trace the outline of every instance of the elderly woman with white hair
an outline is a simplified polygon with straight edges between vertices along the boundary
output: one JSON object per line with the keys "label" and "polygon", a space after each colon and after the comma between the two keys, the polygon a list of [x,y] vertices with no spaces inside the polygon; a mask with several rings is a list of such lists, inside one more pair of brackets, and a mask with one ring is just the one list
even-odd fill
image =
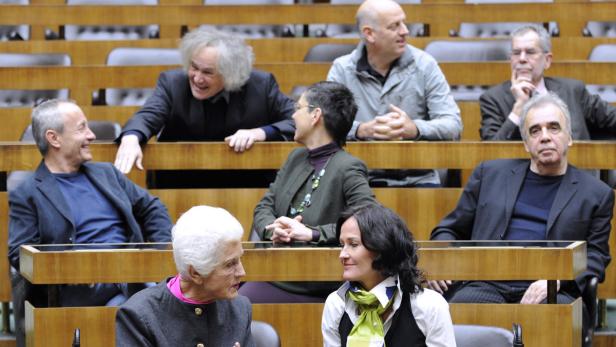
{"label": "elderly woman with white hair", "polygon": [[116,316],[116,345],[121,346],[195,346],[250,347],[254,346],[250,330],[251,322],[251,306],[248,299],[238,295],[239,283],[245,272],[240,259],[243,253],[241,242],[243,231],[239,222],[224,209],[205,206],[198,206],[192,208],[180,217],[173,229],[173,255],[179,274],[136,294],[120,307]]}

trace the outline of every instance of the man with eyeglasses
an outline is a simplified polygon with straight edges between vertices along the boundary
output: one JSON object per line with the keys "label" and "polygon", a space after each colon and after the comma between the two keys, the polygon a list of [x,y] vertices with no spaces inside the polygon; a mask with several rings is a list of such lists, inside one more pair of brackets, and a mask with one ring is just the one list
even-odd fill
{"label": "man with eyeglasses", "polygon": [[[596,277],[601,282],[605,277],[605,270],[611,259],[608,245],[614,204],[614,192],[600,180],[568,163],[567,156],[568,148],[573,144],[569,111],[565,103],[553,92],[532,96],[525,104],[520,114],[519,130],[530,159],[503,159],[483,162],[475,169],[464,190],[455,209],[445,217],[431,233],[431,240],[576,240],[587,241],[587,267],[574,281],[559,281],[557,285],[557,303],[569,303],[581,296],[591,278]],[[547,280],[533,281],[468,281],[460,283],[457,290],[451,288],[452,281],[429,281],[429,287],[446,295],[451,303],[508,303],[537,304],[545,301],[547,296]],[[586,307],[583,311],[584,334],[588,334],[589,316]]]}
{"label": "man with eyeglasses", "polygon": [[518,128],[520,121],[519,116],[522,108],[532,95],[545,93],[551,91],[555,93],[566,103],[570,110],[573,139],[578,140],[596,139],[600,133],[614,133],[616,129],[616,109],[597,95],[592,95],[587,91],[583,82],[571,79],[554,77],[544,77],[544,71],[549,69],[553,58],[549,33],[542,27],[535,25],[525,25],[515,30],[511,35],[511,80],[491,88],[480,97],[480,104],[482,120],[480,132],[482,140],[517,140],[521,138]]}

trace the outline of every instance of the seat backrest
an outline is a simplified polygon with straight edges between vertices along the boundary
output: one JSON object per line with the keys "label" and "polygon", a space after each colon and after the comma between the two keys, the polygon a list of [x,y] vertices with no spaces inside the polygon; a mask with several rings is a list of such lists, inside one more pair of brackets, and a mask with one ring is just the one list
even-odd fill
{"label": "seat backrest", "polygon": [[454,324],[454,333],[457,347],[475,347],[479,346],[502,347],[512,347],[514,336],[512,331],[507,330],[503,328],[491,326],[467,325],[462,325]]}
{"label": "seat backrest", "polygon": [[[0,41],[5,41],[10,39],[11,35],[18,34],[21,38],[25,40],[29,39],[29,25],[0,25]],[[0,5],[6,4],[9,5],[26,5],[30,2],[27,0],[0,0]]]}
{"label": "seat backrest", "polygon": [[616,62],[616,44],[601,44],[594,47],[589,56],[589,61],[613,62]]}
{"label": "seat backrest", "polygon": [[[432,41],[425,47],[425,51],[432,56],[439,62],[466,62],[489,61],[505,61],[509,60],[509,54],[511,45],[509,40],[491,40],[489,41]],[[467,86],[451,85],[451,93],[455,100],[462,101],[476,101],[487,90],[488,86]]]}
{"label": "seat backrest", "polygon": [[616,21],[608,22],[591,21],[587,23],[586,27],[586,31],[593,37],[616,37]]}
{"label": "seat backrest", "polygon": [[[588,59],[589,61],[606,62],[616,62],[616,44],[602,44],[594,47],[590,54]],[[611,103],[616,102],[616,85],[587,85],[586,87],[591,94],[596,94],[606,101]],[[613,136],[609,136],[610,139],[613,139]]]}
{"label": "seat backrest", "polygon": [[304,62],[333,62],[337,58],[344,55],[351,53],[355,49],[356,45],[354,44],[328,43],[321,43],[323,44],[318,44],[310,48],[304,58]]}
{"label": "seat backrest", "polygon": [[[158,25],[134,26],[128,26],[112,25],[115,23],[109,23],[109,25],[86,26],[82,25],[65,25],[64,30],[64,35],[66,40],[130,40],[143,39],[158,36]],[[158,0],[67,0],[67,5],[157,5]]]}
{"label": "seat backrest", "polygon": [[280,347],[280,340],[278,334],[274,328],[270,324],[260,321],[251,321],[251,333],[256,347]]}
{"label": "seat backrest", "polygon": [[493,41],[432,41],[425,46],[425,51],[433,57],[439,62],[466,62],[489,61],[505,61],[509,60],[509,55],[511,44],[509,40],[495,40]]}
{"label": "seat backrest", "polygon": [[[96,121],[88,121],[88,125],[92,131],[96,136],[95,142],[109,142],[114,140],[121,134],[121,128],[120,123],[108,121]],[[7,176],[7,191],[11,191],[15,189],[31,176],[33,175],[33,171],[12,171]],[[26,143],[35,143],[32,131],[32,126],[29,125],[24,131],[21,137],[20,141]]]}
{"label": "seat backrest", "polygon": [[542,23],[511,22],[497,22],[475,23],[462,22],[460,26],[457,36],[465,38],[488,38],[509,37],[512,32],[519,27],[524,25],[531,24],[542,25]]}
{"label": "seat backrest", "polygon": [[[178,49],[152,48],[117,48],[111,51],[107,59],[107,65],[112,66],[158,65],[181,65],[181,56]],[[110,88],[105,91],[105,100],[107,105],[121,106],[141,106],[152,93],[153,89],[149,88],[141,89],[120,89]]]}
{"label": "seat backrest", "polygon": [[[0,53],[0,67],[45,66],[67,66],[71,65],[71,60],[69,56],[65,54],[32,54],[10,53]],[[54,98],[68,98],[69,93],[66,88],[61,90],[0,90],[0,107],[14,107],[33,106],[38,100]]]}
{"label": "seat backrest", "polygon": [[[291,25],[219,25],[215,26],[209,25],[203,25],[203,28],[212,27],[222,31],[231,33],[247,39],[271,38],[285,36],[293,36],[295,31]],[[290,5],[294,4],[294,0],[203,0],[204,5]]]}

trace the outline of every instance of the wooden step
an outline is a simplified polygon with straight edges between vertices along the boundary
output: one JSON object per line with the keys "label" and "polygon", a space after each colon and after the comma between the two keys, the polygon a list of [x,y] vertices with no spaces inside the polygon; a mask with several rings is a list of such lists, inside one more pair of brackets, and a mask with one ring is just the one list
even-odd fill
{"label": "wooden step", "polygon": [[611,347],[616,346],[616,331],[597,331],[599,332],[595,332],[593,340],[593,347]]}

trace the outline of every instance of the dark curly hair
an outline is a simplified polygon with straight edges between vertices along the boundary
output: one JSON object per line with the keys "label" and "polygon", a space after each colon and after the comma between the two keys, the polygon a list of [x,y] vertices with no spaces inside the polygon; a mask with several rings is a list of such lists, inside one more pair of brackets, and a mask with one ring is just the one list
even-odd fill
{"label": "dark curly hair", "polygon": [[370,204],[348,208],[342,213],[337,223],[336,234],[339,240],[342,224],[351,217],[355,218],[359,227],[362,241],[365,248],[375,253],[375,257],[372,263],[372,268],[386,277],[398,274],[400,281],[400,286],[403,292],[414,294],[423,290],[422,285],[426,281],[423,273],[417,266],[418,259],[417,248],[413,237],[405,223],[395,212],[379,204]]}

